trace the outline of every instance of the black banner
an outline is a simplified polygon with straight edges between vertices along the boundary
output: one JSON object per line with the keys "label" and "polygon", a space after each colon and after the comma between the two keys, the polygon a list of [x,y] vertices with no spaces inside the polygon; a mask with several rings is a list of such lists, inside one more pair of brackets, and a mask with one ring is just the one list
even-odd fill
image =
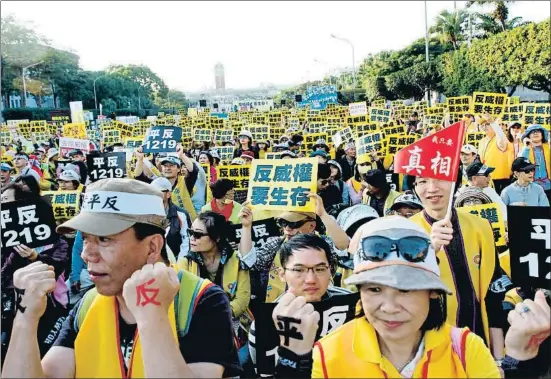
{"label": "black banner", "polygon": [[146,137],[143,146],[143,152],[148,153],[171,152],[177,152],[177,143],[181,142],[182,136],[182,128],[175,126],[154,126],[147,131]]}
{"label": "black banner", "polygon": [[[280,344],[280,339],[271,316],[277,303],[261,303],[255,310],[255,342],[257,366],[257,375],[273,375],[277,361],[277,349]],[[356,305],[359,299],[359,293],[353,293],[344,295],[335,295],[323,301],[311,304],[320,315],[319,325],[316,337],[316,341],[354,318]]]}
{"label": "black banner", "polygon": [[87,157],[88,175],[91,182],[94,182],[101,179],[112,178],[124,178],[126,175],[126,152],[118,152],[116,153],[104,153],[99,156],[95,155],[88,155]]}
{"label": "black banner", "polygon": [[[253,221],[252,226],[252,238],[253,246],[257,248],[262,247],[268,238],[273,237],[281,236],[281,232],[274,218],[270,218],[262,220]],[[233,231],[230,236],[229,241],[233,249],[237,251],[239,243],[241,239],[241,235],[242,225],[231,225],[232,231]]]}
{"label": "black banner", "polygon": [[[549,282],[551,278],[551,207],[508,206],[508,218],[510,221],[508,234],[509,238],[509,243],[510,261],[512,280],[515,286],[530,286],[534,288],[549,288]],[[514,220],[514,224],[511,224],[511,220]]]}
{"label": "black banner", "polygon": [[43,246],[57,242],[58,236],[55,231],[56,225],[52,207],[41,198],[33,198],[12,202],[2,203],[2,208],[0,212],[1,217],[0,219],[2,232],[1,239],[3,248],[8,248],[22,244],[30,248]]}

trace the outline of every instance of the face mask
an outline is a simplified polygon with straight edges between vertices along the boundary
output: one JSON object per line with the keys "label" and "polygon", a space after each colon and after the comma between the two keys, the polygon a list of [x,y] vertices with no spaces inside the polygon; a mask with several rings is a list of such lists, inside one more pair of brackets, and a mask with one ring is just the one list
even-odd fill
{"label": "face mask", "polygon": [[370,169],[370,167],[368,166],[362,166],[358,165],[357,168],[359,173],[362,174],[366,174]]}

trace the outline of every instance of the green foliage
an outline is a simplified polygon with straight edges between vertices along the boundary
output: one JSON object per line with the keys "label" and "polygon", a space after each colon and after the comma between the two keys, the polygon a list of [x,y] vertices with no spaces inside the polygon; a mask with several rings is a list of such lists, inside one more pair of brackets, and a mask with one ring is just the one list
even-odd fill
{"label": "green foliage", "polygon": [[436,33],[441,43],[445,44],[450,42],[454,49],[459,48],[459,43],[464,40],[464,26],[469,14],[465,10],[459,10],[451,12],[446,10],[442,11],[436,18],[436,23],[429,30],[430,33]]}
{"label": "green foliage", "polygon": [[[2,110],[2,115],[5,120],[19,120],[23,119],[34,120],[49,120],[49,112],[55,109],[55,110],[59,111],[59,108],[8,108]],[[70,109],[65,109],[68,111]]]}

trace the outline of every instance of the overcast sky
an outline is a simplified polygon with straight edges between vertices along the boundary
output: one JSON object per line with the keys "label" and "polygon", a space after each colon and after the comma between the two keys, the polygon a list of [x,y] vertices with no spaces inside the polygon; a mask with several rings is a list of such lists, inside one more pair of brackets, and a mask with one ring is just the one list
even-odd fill
{"label": "overcast sky", "polygon": [[[354,44],[356,66],[368,54],[390,49],[401,49],[416,39],[424,36],[424,1],[418,1],[299,1],[271,2],[265,1],[225,2],[99,1],[2,1],[2,15],[13,13],[19,21],[32,21],[37,31],[50,39],[54,47],[74,50],[80,57],[80,65],[87,70],[101,70],[112,64],[145,64],[163,78],[169,87],[185,91],[194,91],[214,86],[214,65],[219,61],[225,66],[226,88],[245,88],[256,87],[262,83],[293,84],[309,79],[317,79],[335,68],[351,66],[351,47],[345,43],[330,37],[331,33],[348,39]],[[510,6],[512,16],[521,16],[527,20],[540,21],[550,17],[550,1],[517,1]],[[429,27],[442,9],[453,10],[454,1],[427,1]],[[464,7],[465,1],[457,1],[457,7]],[[490,10],[492,6],[485,6],[483,10]]]}

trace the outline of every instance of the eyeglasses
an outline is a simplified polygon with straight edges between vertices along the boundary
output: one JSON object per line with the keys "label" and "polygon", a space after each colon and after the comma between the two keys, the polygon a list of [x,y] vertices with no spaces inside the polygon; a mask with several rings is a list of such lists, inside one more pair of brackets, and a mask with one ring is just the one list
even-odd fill
{"label": "eyeglasses", "polygon": [[189,237],[193,237],[195,239],[200,239],[200,238],[208,236],[208,234],[203,232],[196,231],[189,229],[188,228],[187,232],[189,236]]}
{"label": "eyeglasses", "polygon": [[285,271],[289,271],[293,272],[294,275],[300,278],[306,276],[311,269],[314,274],[314,275],[319,277],[323,276],[328,273],[329,269],[329,267],[324,265],[319,265],[321,266],[311,267],[300,267],[284,268]]}
{"label": "eyeglasses", "polygon": [[294,222],[290,222],[286,220],[282,219],[277,219],[277,224],[281,229],[288,227],[291,229],[297,229],[303,226],[306,222],[313,221],[313,220],[307,218],[307,219],[302,220]]}
{"label": "eyeglasses", "polygon": [[430,241],[424,238],[412,236],[399,239],[392,239],[380,236],[371,236],[363,239],[361,243],[361,250],[357,252],[363,260],[378,262],[384,261],[389,255],[391,251],[396,251],[397,254],[402,256],[406,260],[413,263],[422,262],[426,259],[429,249]]}

